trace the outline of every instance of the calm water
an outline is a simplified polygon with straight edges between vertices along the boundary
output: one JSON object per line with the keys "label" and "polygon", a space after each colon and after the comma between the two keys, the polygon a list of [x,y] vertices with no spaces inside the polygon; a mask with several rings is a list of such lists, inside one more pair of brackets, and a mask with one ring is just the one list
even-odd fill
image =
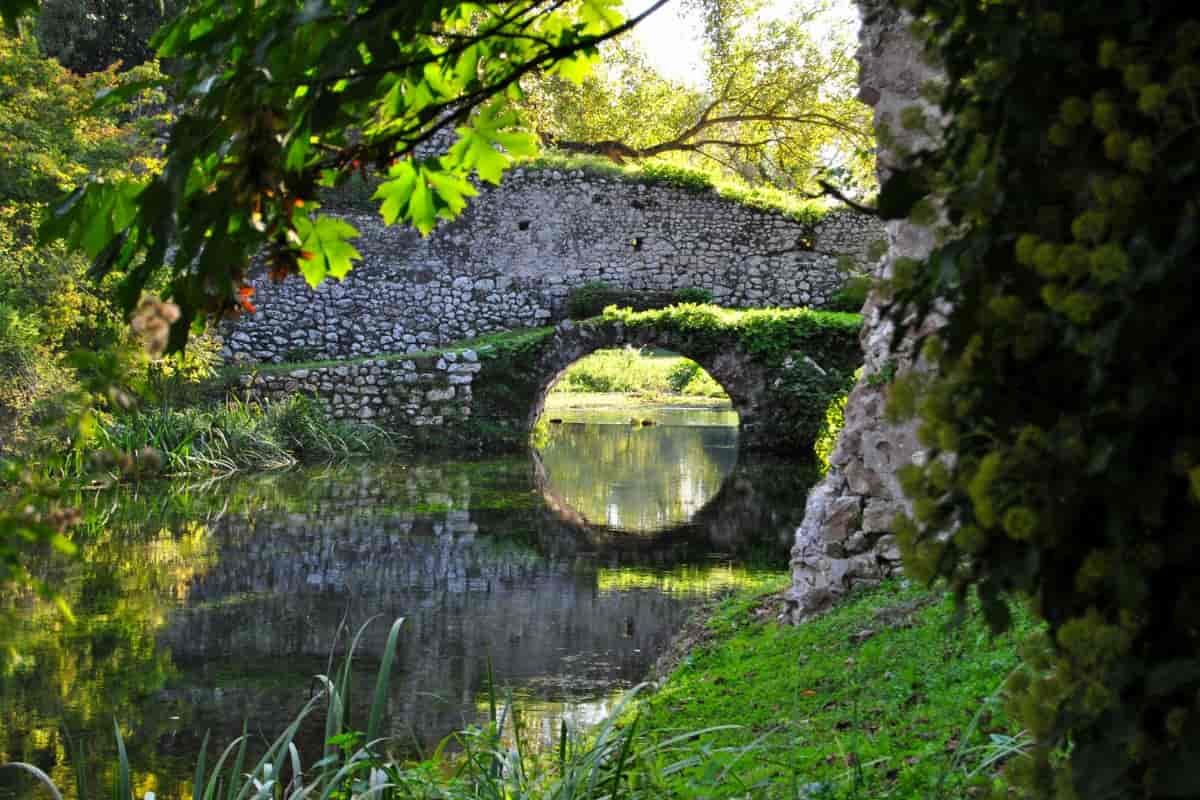
{"label": "calm water", "polygon": [[[86,499],[90,518],[81,560],[43,565],[44,576],[64,589],[77,617],[70,623],[37,597],[1,597],[22,622],[0,636],[15,645],[23,660],[0,668],[0,761],[25,760],[45,769],[66,789],[74,784],[67,756],[81,742],[98,786],[108,788],[113,718],[120,720],[141,794],[152,789],[161,798],[190,796],[190,773],[206,729],[220,748],[240,733],[245,719],[250,731],[274,737],[316,688],[312,675],[326,671],[331,649],[344,652],[350,630],[378,615],[360,643],[352,721],[365,726],[369,689],[392,619],[406,618],[387,708],[394,749],[401,754],[427,753],[448,733],[484,718],[488,659],[500,687],[518,699],[528,720],[549,733],[564,716],[574,725],[602,718],[622,691],[638,683],[696,603],[720,590],[783,568],[812,467],[738,458],[735,426],[721,412],[638,411],[654,425],[629,425],[627,413],[602,423],[571,421],[549,426],[530,454],[499,459],[349,465],[193,486],[156,485]],[[0,798],[31,796],[30,784],[11,770],[0,771]],[[311,753],[320,749],[322,733],[318,719],[300,738]]]}

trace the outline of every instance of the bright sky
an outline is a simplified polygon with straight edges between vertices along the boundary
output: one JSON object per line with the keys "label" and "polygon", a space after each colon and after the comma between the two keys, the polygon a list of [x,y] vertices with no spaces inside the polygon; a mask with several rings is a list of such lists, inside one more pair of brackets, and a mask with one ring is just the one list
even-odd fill
{"label": "bright sky", "polygon": [[[672,0],[668,4],[650,16],[636,27],[633,34],[644,46],[656,68],[667,77],[689,84],[698,85],[703,79],[701,55],[702,24],[692,15],[684,15],[680,0]],[[850,24],[856,33],[859,17],[851,0],[826,0],[826,9],[814,23],[814,39],[819,42],[826,40],[829,29]],[[783,16],[798,0],[767,0],[765,12],[768,16]],[[631,18],[653,5],[656,0],[624,0],[624,13]]]}

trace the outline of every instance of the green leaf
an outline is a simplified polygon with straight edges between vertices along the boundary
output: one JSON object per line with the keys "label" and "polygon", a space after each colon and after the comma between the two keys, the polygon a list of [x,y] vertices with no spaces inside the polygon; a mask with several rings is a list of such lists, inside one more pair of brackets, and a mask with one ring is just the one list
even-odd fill
{"label": "green leaf", "polygon": [[443,162],[446,166],[459,165],[464,171],[475,170],[481,179],[494,184],[499,184],[504,170],[511,164],[511,159],[493,146],[492,142],[485,134],[485,130],[478,127],[456,129],[461,138],[452,147]]}
{"label": "green leaf", "polygon": [[28,15],[36,14],[40,6],[39,0],[0,0],[0,17],[3,21],[6,32],[16,36],[19,32],[17,24],[18,20]]}
{"label": "green leaf", "polygon": [[428,235],[433,229],[436,223],[437,211],[432,192],[428,183],[428,172],[426,168],[422,167],[419,172],[410,199],[407,217],[422,235]]}
{"label": "green leaf", "polygon": [[342,279],[353,267],[353,260],[361,260],[361,255],[347,240],[358,236],[358,231],[345,221],[324,215],[319,215],[313,219],[297,218],[295,228],[302,241],[301,249],[303,253],[299,261],[300,268],[308,284],[315,288],[328,276]]}
{"label": "green leaf", "polygon": [[578,54],[574,56],[565,58],[557,62],[548,72],[565,79],[577,85],[582,85],[583,81],[592,73],[594,62],[593,58],[585,54]]}
{"label": "green leaf", "polygon": [[386,224],[391,225],[406,214],[416,180],[417,174],[410,160],[402,160],[390,168],[389,173],[392,179],[381,184],[373,195],[373,199],[382,201],[380,212]]}
{"label": "green leaf", "polygon": [[442,216],[447,219],[453,219],[465,209],[467,202],[465,198],[477,195],[477,190],[468,180],[452,174],[441,172],[429,172],[426,177],[444,204]]}
{"label": "green leaf", "polygon": [[584,0],[580,8],[580,16],[584,24],[584,33],[591,35],[600,35],[622,24],[624,18],[618,9],[622,6],[620,0]]}
{"label": "green leaf", "polygon": [[521,132],[497,132],[492,136],[493,141],[501,146],[512,156],[522,158],[533,158],[537,156],[540,150],[540,144],[538,138],[533,134]]}

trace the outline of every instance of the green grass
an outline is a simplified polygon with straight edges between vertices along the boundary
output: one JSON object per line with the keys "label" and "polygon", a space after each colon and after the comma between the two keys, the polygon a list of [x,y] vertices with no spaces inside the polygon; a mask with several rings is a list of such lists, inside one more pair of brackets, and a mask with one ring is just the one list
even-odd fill
{"label": "green grass", "polygon": [[112,419],[98,428],[94,450],[96,458],[102,460],[109,454],[118,454],[110,466],[116,475],[146,477],[157,475],[230,474],[238,471],[284,469],[302,462],[323,461],[375,453],[391,444],[388,435],[378,426],[331,419],[314,400],[296,394],[280,402],[262,403],[231,400],[213,407],[143,409]]}
{"label": "green grass", "polygon": [[562,153],[547,151],[534,161],[523,166],[527,169],[540,170],[556,169],[563,171],[578,170],[588,174],[634,184],[651,185],[664,185],[696,193],[712,192],[724,199],[761,211],[781,214],[802,223],[811,225],[819,222],[828,210],[827,206],[809,199],[771,187],[754,187],[711,173],[677,166],[661,160],[650,160],[620,165],[600,156]]}
{"label": "green grass", "polygon": [[[712,192],[724,199],[764,212],[780,214],[805,224],[814,225],[830,210],[822,203],[771,187],[753,187],[719,175],[677,166],[661,160],[651,160],[620,165],[600,156],[545,151],[539,158],[517,166],[528,171],[581,171],[589,175],[644,185],[662,185],[697,193]],[[334,209],[364,213],[378,213],[378,202],[371,198],[383,178],[371,177],[366,179],[353,178],[339,188],[322,191],[322,202]]]}
{"label": "green grass", "polygon": [[572,364],[551,390],[551,394],[583,394],[598,393],[631,395],[644,400],[662,400],[677,397],[715,398],[728,399],[724,389],[694,361],[673,352],[661,350],[626,348],[596,351]]}
{"label": "green grass", "polygon": [[[692,730],[734,722],[738,727],[713,734],[706,746],[728,751],[704,768],[680,771],[672,785],[675,796],[688,797],[939,798],[963,798],[971,781],[992,782],[997,772],[987,759],[1005,752],[1016,734],[998,700],[998,687],[1018,663],[1015,642],[1032,628],[1024,615],[1015,634],[993,639],[976,614],[955,626],[953,601],[891,582],[878,589],[862,593],[825,616],[794,628],[774,622],[775,607],[763,608],[763,598],[744,592],[720,604],[699,634],[700,643],[679,664],[660,691],[638,704],[639,726],[655,742]],[[728,769],[724,783],[710,781],[713,769]]]}
{"label": "green grass", "polygon": [[[691,648],[657,693],[635,688],[608,718],[584,733],[561,727],[551,747],[526,726],[518,704],[499,695],[489,671],[482,707],[488,710],[488,722],[450,736],[427,761],[398,763],[387,758],[387,740],[380,740],[400,622],[393,623],[374,682],[355,682],[373,697],[368,718],[346,724],[356,635],[342,664],[318,679],[322,690],[269,746],[258,736],[250,754],[246,737],[205,748],[195,769],[197,796],[233,800],[250,796],[281,798],[367,796],[375,786],[379,797],[421,800],[608,800],[734,798],[849,800],[853,798],[957,798],[973,795],[972,786],[1000,782],[1004,760],[1019,756],[1026,739],[1013,730],[997,699],[997,687],[1017,663],[1013,636],[992,640],[976,616],[956,626],[953,606],[944,596],[903,588],[896,581],[857,595],[826,616],[795,628],[776,623],[776,591],[787,582],[784,576],[759,575],[741,583],[740,592],[719,604],[705,623],[690,627]],[[118,744],[113,787],[80,787],[81,799],[104,791],[117,800],[133,800],[134,773],[116,728]],[[291,746],[304,719],[323,714],[327,745],[322,753],[302,752]],[[15,765],[47,783],[51,780],[31,765]],[[1015,637],[1030,632],[1030,623],[1021,615]]]}

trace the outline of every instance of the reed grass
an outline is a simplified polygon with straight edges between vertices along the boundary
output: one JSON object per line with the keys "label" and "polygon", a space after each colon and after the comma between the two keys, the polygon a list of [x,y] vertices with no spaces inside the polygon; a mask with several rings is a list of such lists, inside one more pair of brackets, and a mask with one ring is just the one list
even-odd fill
{"label": "reed grass", "polygon": [[174,409],[165,407],[139,410],[115,419],[99,428],[96,440],[97,452],[138,454],[144,471],[171,476],[198,474],[227,474],[245,470],[270,470],[287,468],[302,462],[329,460],[374,453],[391,443],[388,434],[378,426],[331,419],[311,398],[298,395],[272,404],[233,399],[215,407]]}
{"label": "reed grass", "polygon": [[[672,775],[703,766],[722,754],[727,762],[712,774],[717,780],[726,780],[732,749],[748,754],[748,748],[708,748],[706,736],[738,726],[722,725],[660,740],[643,735],[632,704],[643,687],[628,692],[607,720],[586,734],[561,725],[556,748],[548,752],[536,746],[511,698],[502,699],[488,668],[489,721],[454,734],[441,742],[431,761],[404,764],[387,758],[387,739],[381,735],[393,663],[403,619],[393,622],[374,685],[366,731],[348,729],[346,711],[350,707],[351,667],[358,644],[371,621],[360,627],[340,665],[314,677],[321,689],[247,769],[249,735],[244,732],[209,761],[209,738],[206,733],[194,772],[192,800],[330,800],[337,798],[436,800],[637,800],[666,797]],[[117,762],[110,788],[92,787],[82,771],[76,770],[76,797],[85,800],[106,795],[114,800],[136,800],[133,787],[138,785],[119,726],[114,723]],[[303,723],[323,708],[325,744],[320,753],[303,753],[296,737]],[[1,765],[25,771],[46,786],[56,800],[62,800],[62,792],[44,772],[29,763]]]}

